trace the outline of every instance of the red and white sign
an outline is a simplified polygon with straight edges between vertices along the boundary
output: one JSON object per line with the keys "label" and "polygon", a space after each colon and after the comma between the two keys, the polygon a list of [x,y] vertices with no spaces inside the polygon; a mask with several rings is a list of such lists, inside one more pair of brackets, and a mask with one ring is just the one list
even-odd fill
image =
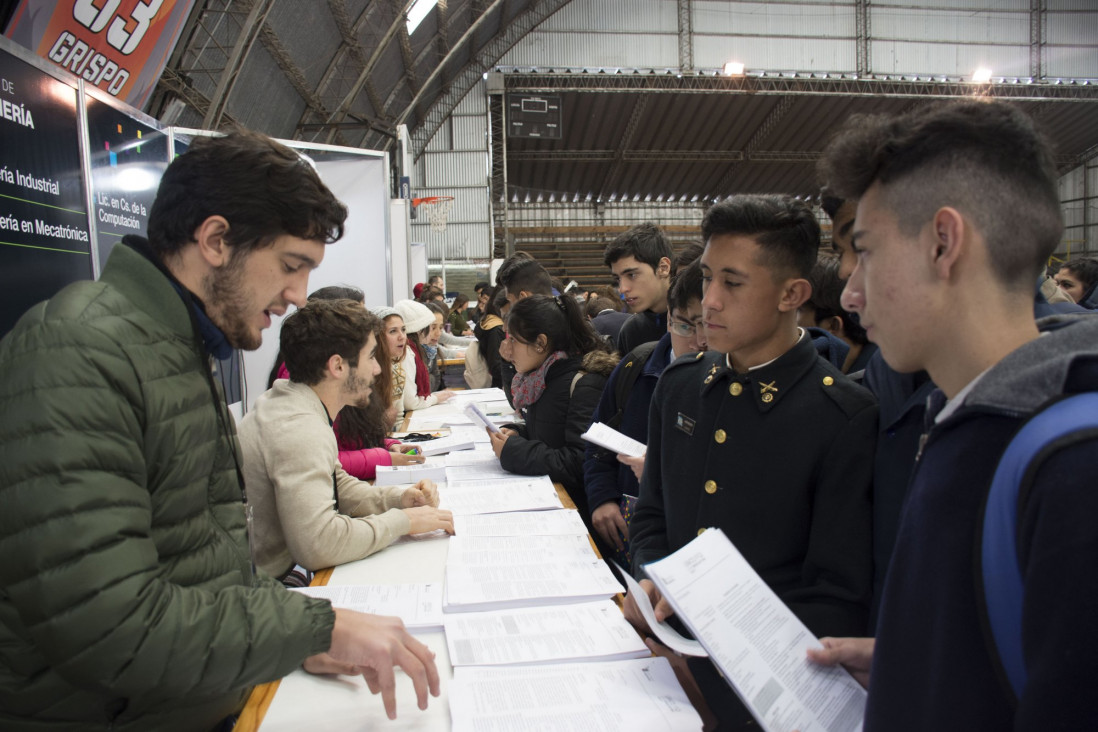
{"label": "red and white sign", "polygon": [[47,0],[21,0],[4,34],[14,41],[135,107],[143,108],[154,88],[194,4],[194,0],[65,0],[58,2]]}

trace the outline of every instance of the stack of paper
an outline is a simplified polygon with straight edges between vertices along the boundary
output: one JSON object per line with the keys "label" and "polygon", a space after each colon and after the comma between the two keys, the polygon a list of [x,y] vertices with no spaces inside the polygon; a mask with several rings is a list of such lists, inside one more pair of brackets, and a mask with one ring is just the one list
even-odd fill
{"label": "stack of paper", "polygon": [[466,481],[476,481],[492,479],[511,478],[513,474],[504,469],[495,457],[494,453],[490,453],[493,460],[482,460],[466,465],[447,465],[445,472],[445,480],[449,483],[456,483]]}
{"label": "stack of paper", "polygon": [[546,608],[540,607],[445,615],[444,625],[452,666],[540,663],[579,660],[618,660],[646,657],[651,654],[642,639],[625,619],[620,609],[610,600]]}
{"label": "stack of paper", "polygon": [[572,603],[590,599],[611,597],[623,589],[604,562],[595,555],[589,544],[584,548],[576,539],[586,541],[586,537],[564,536],[499,537],[478,537],[465,539],[455,536],[452,540],[447,561],[444,609],[448,612],[460,612],[540,605]]}
{"label": "stack of paper", "polygon": [[447,437],[421,442],[414,445],[419,452],[425,456],[435,456],[460,451],[471,451],[475,446],[473,440],[451,435]]}
{"label": "stack of paper", "polygon": [[662,657],[621,661],[500,668],[457,667],[448,691],[454,732],[483,732],[487,730],[537,730],[541,732],[617,732],[621,730],[643,730],[647,732],[678,732],[701,729],[702,723],[679,684],[668,661]]}
{"label": "stack of paper", "polygon": [[383,486],[409,484],[413,484],[426,479],[437,483],[446,481],[445,457],[427,457],[424,463],[399,466],[377,466],[376,471],[375,486]]}
{"label": "stack of paper", "polygon": [[483,446],[479,446],[474,449],[451,453],[446,456],[446,465],[448,468],[453,467],[476,465],[486,466],[490,469],[499,464],[499,460],[491,449]]}
{"label": "stack of paper", "polygon": [[472,480],[449,483],[440,488],[440,507],[452,511],[455,516],[460,515],[522,511],[533,511],[564,508],[559,496],[548,475],[534,478],[513,477],[493,480]]}
{"label": "stack of paper", "polygon": [[707,650],[711,658],[766,731],[779,732],[794,729],[833,732],[854,732],[861,729],[867,692],[841,667],[822,667],[807,661],[806,649],[822,647],[816,638],[772,591],[719,529],[710,529],[665,559],[645,565],[647,572],[683,622]]}
{"label": "stack of paper", "polygon": [[578,511],[573,509],[564,509],[533,512],[520,512],[454,516],[455,534],[463,537],[486,536],[511,536],[572,535],[586,537],[588,532],[579,515]]}
{"label": "stack of paper", "polygon": [[309,596],[329,600],[333,606],[371,614],[400,617],[409,630],[437,630],[443,627],[442,598],[442,585],[438,583],[423,584],[379,585],[348,585],[296,588],[292,590]]}

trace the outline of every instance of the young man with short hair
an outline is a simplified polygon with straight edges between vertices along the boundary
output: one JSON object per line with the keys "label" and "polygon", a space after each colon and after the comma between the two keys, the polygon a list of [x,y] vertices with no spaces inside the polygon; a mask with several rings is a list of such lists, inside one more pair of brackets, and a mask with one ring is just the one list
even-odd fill
{"label": "young man with short hair", "polygon": [[413,487],[393,486],[377,488],[346,473],[340,465],[333,423],[344,406],[365,407],[370,401],[372,380],[381,371],[375,357],[377,319],[359,304],[349,300],[311,301],[284,321],[281,332],[281,351],[291,378],[276,381],[272,388],[260,396],[240,424],[239,435],[244,461],[244,475],[254,513],[253,548],[257,565],[272,576],[286,578],[300,565],[306,578],[317,570],[360,559],[384,548],[403,535],[444,529],[453,533],[451,512],[438,509],[437,487],[430,481],[422,481]]}
{"label": "young man with short hair", "polygon": [[[702,280],[700,265],[696,262],[676,274],[670,291],[668,330],[659,341],[643,344],[625,355],[609,377],[593,417],[593,422],[603,422],[633,439],[647,444],[649,408],[658,379],[669,364],[678,357],[703,351],[706,347],[701,304]],[[630,563],[627,556],[629,534],[623,501],[635,500],[639,492],[639,478],[645,459],[618,455],[590,442],[585,451],[584,472],[585,488],[592,511],[592,524],[605,546],[615,551],[618,562],[628,571]],[[631,386],[620,396],[622,380],[631,380]]]}
{"label": "young man with short hair", "polygon": [[[518,252],[504,262],[497,274],[497,283],[504,289],[507,307],[531,295],[542,295],[553,296],[552,278],[543,266],[524,252]],[[499,355],[499,364],[501,384],[509,403],[512,401],[511,389],[516,370],[511,360],[511,339],[507,336],[500,342]]]}
{"label": "young man with short hair", "polygon": [[1022,649],[1028,679],[1017,698],[1005,681],[998,651],[986,623],[987,600],[977,588],[982,556],[975,548],[988,486],[1013,436],[1028,418],[1062,396],[1098,388],[1098,322],[1087,316],[1061,316],[1058,328],[1040,336],[1033,315],[1034,282],[1061,238],[1062,226],[1054,160],[1049,147],[1026,116],[1011,104],[973,100],[919,109],[899,117],[853,117],[827,149],[821,168],[830,188],[859,202],[852,243],[858,262],[843,294],[844,307],[857,313],[886,361],[899,372],[926,369],[940,389],[927,407],[930,426],[911,484],[886,582],[876,638],[825,639],[826,650],[809,654],[820,662],[845,664],[870,685],[865,730],[1085,729],[1094,723],[1087,682],[1098,675],[1098,575],[1098,495],[1092,481],[1098,442],[1092,431],[1077,433],[1045,449],[1017,479],[1020,499],[1015,520],[1017,569],[1024,578],[1020,636],[1003,639]]}
{"label": "young man with short hair", "polygon": [[[720,527],[761,577],[815,634],[828,634],[832,628],[865,628],[871,583],[871,458],[875,438],[877,409],[872,396],[820,356],[805,331],[796,325],[797,310],[810,296],[806,278],[816,259],[820,229],[812,210],[803,202],[783,196],[736,196],[712,206],[702,224],[706,246],[700,262],[704,284],[703,309],[708,352],[672,363],[662,374],[653,396],[648,429],[648,451],[630,538],[636,576],[644,578],[644,565],[679,549],[708,527]],[[736,725],[751,718],[708,661],[690,665],[710,706],[724,724]],[[641,580],[661,620],[671,615],[670,607],[648,579]],[[626,600],[627,618],[646,629],[631,597]]]}
{"label": "young man with short hair", "polygon": [[314,673],[362,673],[395,716],[394,664],[411,674],[422,709],[439,686],[431,651],[408,634],[398,620],[333,609],[329,603],[292,593],[263,573],[255,573],[248,547],[241,464],[232,417],[210,372],[211,358],[258,346],[271,317],[305,302],[309,274],[342,234],[347,211],[299,154],[259,134],[240,132],[224,137],[198,138],[166,168],[149,216],[148,240],[129,235],[114,247],[98,281],[74,283],[27,312],[0,345],[0,483],[4,488],[0,548],[0,615],[0,729],[211,729],[240,709],[251,687],[304,667]]}
{"label": "young man with short hair", "polygon": [[673,270],[673,252],[669,241],[657,225],[648,222],[632,228],[615,238],[605,249],[604,262],[611,270],[614,280],[629,311],[634,314],[622,327],[618,335],[617,348],[620,353],[627,353],[642,343],[657,340],[667,331],[667,295]]}

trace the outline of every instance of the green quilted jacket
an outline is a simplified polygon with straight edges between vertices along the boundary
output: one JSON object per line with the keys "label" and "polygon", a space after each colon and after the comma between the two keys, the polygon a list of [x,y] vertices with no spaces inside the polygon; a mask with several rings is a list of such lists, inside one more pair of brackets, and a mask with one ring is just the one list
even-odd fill
{"label": "green quilted jacket", "polygon": [[182,302],[165,277],[142,255],[122,244],[115,247],[99,282],[78,282],[28,311],[0,345],[0,730],[205,730],[240,708],[251,686],[283,676],[329,646],[334,617],[330,604],[291,593],[263,574],[253,578],[233,454],[238,448],[231,415],[219,421],[204,370],[210,367]]}

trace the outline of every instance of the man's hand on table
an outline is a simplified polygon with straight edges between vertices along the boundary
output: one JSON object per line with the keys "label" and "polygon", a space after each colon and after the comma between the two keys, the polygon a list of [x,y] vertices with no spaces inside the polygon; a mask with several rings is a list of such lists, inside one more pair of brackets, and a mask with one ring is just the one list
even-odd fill
{"label": "man's hand on table", "polygon": [[344,609],[335,609],[336,618],[329,651],[306,659],[304,669],[311,673],[334,673],[361,674],[373,694],[381,694],[387,715],[391,720],[396,718],[395,674],[394,667],[400,667],[413,682],[419,709],[426,710],[428,703],[427,693],[438,698],[440,691],[439,674],[434,660],[435,654],[426,646],[409,634],[399,618],[364,614]]}

